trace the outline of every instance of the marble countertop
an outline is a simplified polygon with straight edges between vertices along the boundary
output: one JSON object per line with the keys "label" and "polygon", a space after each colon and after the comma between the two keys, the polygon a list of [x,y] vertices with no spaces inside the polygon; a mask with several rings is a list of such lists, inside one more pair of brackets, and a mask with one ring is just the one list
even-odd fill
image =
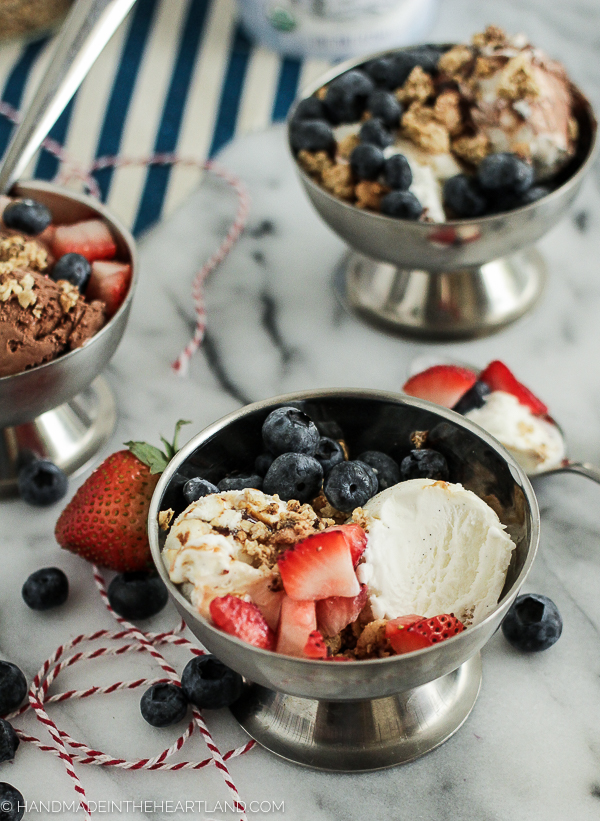
{"label": "marble countertop", "polygon": [[[141,278],[126,336],[105,374],[118,399],[119,423],[106,454],[131,438],[157,441],[159,433],[168,435],[179,417],[194,420],[184,433],[189,436],[246,402],[294,390],[341,386],[399,390],[416,357],[446,356],[481,365],[500,357],[547,402],[565,431],[571,456],[600,464],[599,279],[600,174],[597,162],[570,214],[539,244],[551,272],[546,290],[535,311],[503,332],[482,341],[432,345],[382,334],[348,314],[333,294],[332,277],[344,245],[320,222],[301,191],[285,149],[282,130],[276,129],[234,142],[219,157],[223,165],[242,176],[251,191],[252,205],[248,230],[207,286],[208,334],[185,379],[174,375],[169,366],[189,339],[194,323],[189,287],[194,273],[224,236],[235,209],[234,197],[222,183],[207,176],[198,192],[166,222],[151,231],[141,242]],[[475,708],[463,728],[438,750],[409,765],[371,774],[337,775],[301,769],[256,748],[229,765],[242,799],[259,810],[248,818],[333,819],[391,818],[406,821],[474,818],[480,821],[592,821],[600,816],[600,487],[575,475],[536,480],[542,519],[542,545],[525,589],[549,595],[564,617],[563,637],[549,652],[530,656],[516,653],[498,632],[483,650],[483,686]],[[77,634],[114,625],[96,593],[88,564],[56,547],[52,533],[58,510],[34,510],[17,501],[2,503],[2,548],[5,558],[0,579],[0,656],[21,665],[30,679],[56,647]],[[594,0],[570,4],[530,0],[494,3],[493,19],[511,30],[527,30],[546,50],[564,60],[576,80],[600,109],[599,12]],[[197,772],[133,772],[97,767],[77,768],[92,801],[157,801],[158,811],[128,807],[134,817],[159,819],[175,817],[160,802],[183,800],[200,801],[191,817],[217,819],[237,818],[224,804],[230,797],[214,766]],[[94,747],[128,758],[155,754],[177,737],[175,730],[154,731],[140,719],[137,694],[122,694],[53,707],[65,728]],[[58,760],[24,743],[14,763],[2,765],[0,778],[17,786],[29,801],[74,800],[72,786]],[[72,592],[64,608],[44,615],[27,610],[19,591],[30,571],[53,563],[69,574]],[[473,0],[446,0],[431,39],[460,40],[490,21],[490,6]],[[157,674],[148,658],[94,662],[64,674],[64,688]],[[246,737],[225,710],[206,716],[221,751],[245,742]],[[170,606],[146,627],[160,630],[176,625],[176,611]],[[198,736],[184,750],[186,758],[203,759],[208,753]],[[167,653],[179,671],[189,658],[182,650]],[[17,725],[43,733],[32,717]],[[83,480],[72,480],[71,493]]]}

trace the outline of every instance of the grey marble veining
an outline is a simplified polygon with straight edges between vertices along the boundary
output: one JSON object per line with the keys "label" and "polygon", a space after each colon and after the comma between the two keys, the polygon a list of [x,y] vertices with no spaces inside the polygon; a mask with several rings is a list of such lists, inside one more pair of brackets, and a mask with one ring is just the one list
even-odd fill
{"label": "grey marble veining", "polygon": [[[549,405],[566,432],[571,455],[600,464],[600,371],[598,364],[600,297],[600,167],[597,163],[570,215],[539,244],[549,263],[550,281],[535,312],[497,336],[475,342],[434,345],[384,335],[347,314],[334,297],[330,282],[344,246],[317,218],[301,191],[285,149],[281,129],[241,139],[222,152],[221,163],[242,176],[252,193],[251,215],[245,235],[207,285],[208,335],[185,380],[172,373],[169,366],[191,335],[194,321],[189,289],[194,272],[224,236],[235,208],[235,198],[223,183],[207,175],[199,191],[173,217],[149,233],[141,243],[142,275],[127,333],[106,374],[118,400],[120,419],[108,453],[130,438],[157,441],[159,432],[168,435],[178,417],[193,420],[184,438],[246,402],[292,390],[340,385],[399,390],[413,361],[444,355],[482,366],[495,357],[505,360]],[[295,821],[363,820],[366,816],[397,821],[564,821],[595,821],[600,815],[600,487],[578,477],[562,476],[536,482],[542,517],[542,545],[526,588],[550,595],[566,621],[561,641],[547,653],[527,657],[513,651],[497,633],[483,651],[484,681],[479,699],[466,725],[441,748],[409,766],[372,774],[345,776],[302,770],[257,749],[229,764],[243,800],[284,802],[284,812],[249,813],[250,818],[286,817]],[[114,625],[97,597],[87,564],[57,548],[52,535],[57,510],[37,511],[11,501],[1,507],[3,568],[0,578],[0,657],[12,659],[31,676],[56,646],[81,632]],[[600,9],[594,0],[574,2],[445,0],[432,39],[461,40],[492,20],[512,30],[525,30],[566,66],[600,109]],[[175,738],[175,730],[154,731],[138,716],[138,694],[123,694],[51,708],[72,735],[113,754],[131,758],[155,754]],[[230,796],[213,766],[197,772],[150,773],[91,767],[78,768],[91,800],[202,800],[206,810],[189,817],[223,819],[236,817],[215,805]],[[14,765],[1,765],[0,779],[12,782],[30,800],[73,799],[72,787],[59,760],[23,744]],[[62,566],[71,578],[72,594],[64,609],[44,615],[26,610],[19,589],[30,571],[52,563]],[[93,663],[65,672],[60,689],[157,673],[147,658],[137,656]],[[225,710],[206,717],[222,751],[245,741],[245,736]],[[176,623],[175,611],[170,607],[146,626],[158,630]],[[198,737],[184,748],[185,758],[202,759],[209,754]],[[158,819],[188,816],[136,810],[132,817]],[[30,716],[18,723],[44,738],[43,731]],[[168,655],[181,671],[187,654],[171,650]]]}

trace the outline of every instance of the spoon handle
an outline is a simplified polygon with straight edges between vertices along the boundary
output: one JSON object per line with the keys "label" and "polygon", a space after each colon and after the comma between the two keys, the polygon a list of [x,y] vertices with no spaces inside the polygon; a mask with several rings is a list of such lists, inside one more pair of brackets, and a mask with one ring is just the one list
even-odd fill
{"label": "spoon handle", "polygon": [[600,468],[594,466],[588,463],[567,460],[563,465],[549,470],[539,475],[548,475],[558,473],[575,473],[590,479],[600,484]]}
{"label": "spoon handle", "polygon": [[9,145],[0,168],[0,193],[7,193],[12,185],[24,172],[29,162],[81,83],[98,56],[136,0],[77,0],[73,6],[61,29],[49,60],[48,67],[28,108]]}

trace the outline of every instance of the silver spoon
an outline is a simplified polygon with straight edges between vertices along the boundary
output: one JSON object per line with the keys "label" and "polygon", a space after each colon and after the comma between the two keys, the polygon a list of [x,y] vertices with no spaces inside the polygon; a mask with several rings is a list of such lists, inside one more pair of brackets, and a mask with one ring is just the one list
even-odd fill
{"label": "silver spoon", "polygon": [[76,0],[62,27],[49,60],[48,67],[30,104],[9,145],[0,168],[0,193],[7,193],[15,182],[24,172],[28,164],[110,38],[134,4],[136,0]]}

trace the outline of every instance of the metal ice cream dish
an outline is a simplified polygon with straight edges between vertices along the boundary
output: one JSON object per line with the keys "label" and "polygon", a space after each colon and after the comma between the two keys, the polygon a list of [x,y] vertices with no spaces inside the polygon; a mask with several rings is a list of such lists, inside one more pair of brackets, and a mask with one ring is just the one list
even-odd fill
{"label": "metal ice cream dish", "polygon": [[[401,395],[369,390],[321,390],[286,395],[249,405],[225,417],[196,435],[171,461],[157,485],[150,507],[148,530],[153,559],[175,605],[189,627],[207,649],[247,679],[244,694],[230,709],[243,728],[263,746],[286,759],[315,768],[339,771],[363,771],[388,767],[414,759],[440,745],[462,725],[476,702],[482,675],[480,650],[495,632],[526,578],[536,554],[539,537],[539,513],[533,490],[525,473],[497,441],[462,416],[428,402]],[[429,430],[429,442],[448,458],[450,477],[492,505],[516,546],[498,605],[483,621],[430,648],[392,657],[339,663],[295,658],[259,649],[218,629],[200,615],[178,586],[172,583],[160,554],[167,534],[159,527],[159,512],[172,507],[177,514],[186,507],[181,494],[182,476],[199,475],[214,483],[235,470],[250,470],[262,448],[261,427],[268,413],[276,407],[291,404],[303,409],[320,427],[327,423],[338,426],[352,454],[376,448],[399,460],[410,448],[410,434],[416,430]]]}
{"label": "metal ice cream dish", "polygon": [[[597,135],[597,123],[590,103],[578,89],[572,86],[575,116],[579,132],[576,154],[558,176],[555,190],[531,204],[493,215],[432,223],[397,219],[347,203],[331,194],[311,177],[294,158],[301,182],[312,204],[322,218],[352,249],[340,263],[334,284],[343,303],[372,323],[403,334],[434,340],[469,338],[490,334],[513,322],[531,309],[541,294],[546,276],[546,265],[542,256],[533,245],[561,219],[574,199],[592,163]],[[359,67],[373,59],[409,49],[399,49],[365,56],[339,64],[303,90],[301,100],[309,98],[319,89],[350,69]],[[288,128],[296,111],[293,106],[288,121]]]}

